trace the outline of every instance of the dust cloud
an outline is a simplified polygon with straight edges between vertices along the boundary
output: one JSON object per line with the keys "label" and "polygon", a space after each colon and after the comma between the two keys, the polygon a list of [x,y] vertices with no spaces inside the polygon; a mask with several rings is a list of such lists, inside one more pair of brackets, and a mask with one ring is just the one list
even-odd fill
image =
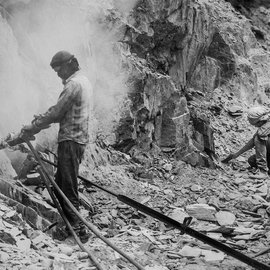
{"label": "dust cloud", "polygon": [[76,56],[83,70],[90,80],[93,86],[94,94],[93,100],[94,110],[100,121],[93,121],[93,130],[98,128],[94,125],[104,126],[114,118],[113,113],[119,106],[119,101],[127,91],[125,83],[126,74],[119,66],[119,57],[114,46],[118,38],[116,34],[106,27],[105,19],[109,9],[118,8],[121,13],[126,14],[135,4],[136,0],[34,0],[0,1],[0,126],[0,135],[3,136],[12,131],[16,132],[20,130],[24,124],[30,124],[34,114],[45,112],[49,106],[54,105],[62,89],[61,81],[50,67],[49,64],[52,57],[58,50],[68,50]]}

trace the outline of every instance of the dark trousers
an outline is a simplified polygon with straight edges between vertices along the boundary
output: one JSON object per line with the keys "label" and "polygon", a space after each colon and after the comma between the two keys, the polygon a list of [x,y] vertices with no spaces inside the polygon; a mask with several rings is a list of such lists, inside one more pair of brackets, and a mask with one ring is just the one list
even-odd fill
{"label": "dark trousers", "polygon": [[[80,164],[85,150],[85,146],[72,141],[64,141],[59,143],[58,148],[58,165],[56,174],[55,181],[59,187],[74,206],[79,211],[79,204],[78,185],[77,176],[78,178],[79,164]],[[76,226],[80,223],[78,218],[75,214],[59,194],[56,192],[57,197],[67,218],[72,226]]]}
{"label": "dark trousers", "polygon": [[249,165],[252,167],[258,168],[264,171],[270,171],[270,136],[265,140],[261,140],[258,136],[254,136],[254,142],[255,150],[255,154],[249,157],[248,160]]}

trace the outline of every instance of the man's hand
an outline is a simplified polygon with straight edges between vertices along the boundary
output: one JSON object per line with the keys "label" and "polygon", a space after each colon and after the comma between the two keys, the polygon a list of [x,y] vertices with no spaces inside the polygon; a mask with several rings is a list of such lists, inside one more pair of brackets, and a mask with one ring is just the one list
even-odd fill
{"label": "man's hand", "polygon": [[38,114],[40,115],[36,115],[32,116],[35,118],[31,121],[31,124],[34,124],[35,121],[40,119],[42,116],[42,114]]}
{"label": "man's hand", "polygon": [[23,128],[21,130],[21,134],[20,136],[26,139],[30,139],[31,140],[30,138],[33,138],[33,134],[34,135],[38,133],[43,129],[46,129],[50,127],[50,125],[48,125],[40,127],[36,125],[35,120],[36,120],[38,116],[35,116],[35,118],[31,123],[31,124],[23,126]]}
{"label": "man's hand", "polygon": [[33,140],[36,138],[32,135],[34,135],[40,132],[41,129],[36,126],[37,125],[31,124],[29,125],[25,125],[21,130],[21,132],[19,136],[21,138],[24,140]]}
{"label": "man's hand", "polygon": [[221,161],[223,163],[227,163],[231,160],[236,158],[238,156],[234,155],[236,154],[230,153],[226,158]]}
{"label": "man's hand", "polygon": [[22,134],[23,133],[27,133],[33,135],[39,132],[41,129],[36,126],[37,125],[31,124],[29,125],[22,126],[24,127],[21,129]]}

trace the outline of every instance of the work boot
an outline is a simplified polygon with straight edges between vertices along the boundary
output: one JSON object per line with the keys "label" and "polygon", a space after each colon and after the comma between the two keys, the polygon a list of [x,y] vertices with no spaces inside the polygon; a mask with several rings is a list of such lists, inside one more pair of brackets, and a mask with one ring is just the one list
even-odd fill
{"label": "work boot", "polygon": [[60,229],[59,227],[56,238],[61,241],[64,241],[71,236],[71,232],[66,228],[65,227],[61,227]]}
{"label": "work boot", "polygon": [[90,234],[86,227],[84,225],[80,227],[79,236],[80,239],[82,243],[85,243],[89,240]]}
{"label": "work boot", "polygon": [[82,243],[86,243],[88,240],[90,236],[90,235],[87,229],[84,224],[79,224],[75,226],[73,226],[73,228],[76,234],[80,239]]}
{"label": "work boot", "polygon": [[69,228],[67,227],[69,226],[65,226],[64,231],[65,229],[65,233],[69,236],[73,235],[72,234]]}

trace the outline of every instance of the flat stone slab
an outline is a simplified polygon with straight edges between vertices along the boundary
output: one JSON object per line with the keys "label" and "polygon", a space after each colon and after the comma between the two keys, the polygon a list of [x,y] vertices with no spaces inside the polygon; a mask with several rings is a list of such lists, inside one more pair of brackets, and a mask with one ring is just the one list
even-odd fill
{"label": "flat stone slab", "polygon": [[42,197],[38,194],[27,188],[16,185],[16,181],[12,179],[8,180],[0,178],[0,195],[2,194],[1,198],[6,201],[7,204],[15,207],[17,212],[21,213],[23,218],[34,228],[42,230],[48,227],[52,223],[57,222],[62,223],[62,220],[57,210],[44,201]]}
{"label": "flat stone slab", "polygon": [[214,207],[210,206],[207,204],[194,204],[186,206],[186,211],[189,215],[198,219],[199,220],[212,221],[216,221],[216,216],[215,218],[216,210]]}

